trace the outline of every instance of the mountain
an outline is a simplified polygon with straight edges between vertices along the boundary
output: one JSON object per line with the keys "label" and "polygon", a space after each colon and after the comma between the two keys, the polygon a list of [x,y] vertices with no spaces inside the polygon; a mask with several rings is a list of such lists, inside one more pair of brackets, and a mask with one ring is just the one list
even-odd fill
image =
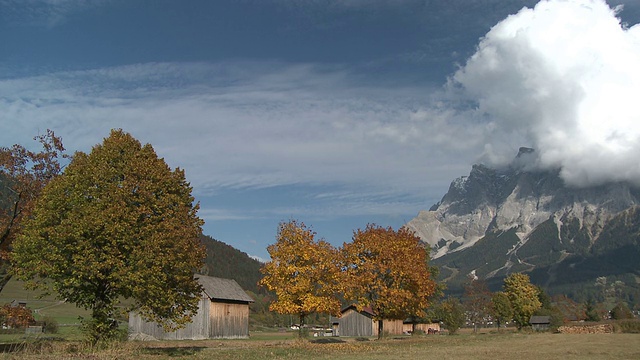
{"label": "mountain", "polygon": [[261,292],[257,284],[262,277],[260,270],[262,264],[245,253],[236,249],[229,245],[205,235],[201,235],[200,239],[206,249],[205,268],[201,271],[203,275],[232,279],[236,280],[243,289],[255,293]]}
{"label": "mountain", "polygon": [[612,183],[586,188],[567,187],[559,175],[559,170],[550,171],[536,170],[534,165],[535,153],[533,149],[522,148],[509,166],[499,169],[481,165],[474,165],[469,175],[454,180],[442,200],[427,211],[422,211],[406,225],[432,247],[433,263],[441,268],[441,278],[453,292],[460,291],[461,284],[471,275],[486,279],[490,286],[498,288],[505,276],[513,272],[528,272],[534,284],[543,286],[549,293],[562,293],[581,299],[609,291],[603,286],[595,287],[598,277],[606,277],[610,284],[624,283],[623,296],[634,302],[640,298],[640,188],[624,183]]}

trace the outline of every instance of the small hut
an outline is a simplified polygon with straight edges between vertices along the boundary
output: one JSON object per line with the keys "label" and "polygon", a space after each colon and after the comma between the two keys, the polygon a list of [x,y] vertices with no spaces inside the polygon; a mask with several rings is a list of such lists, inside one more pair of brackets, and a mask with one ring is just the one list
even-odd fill
{"label": "small hut", "polygon": [[[339,336],[348,336],[363,337],[376,336],[378,333],[378,322],[375,318],[375,314],[371,308],[366,307],[359,311],[355,305],[350,305],[341,310],[341,316],[339,320],[337,332],[338,332]],[[403,334],[403,320],[383,320],[383,331],[392,335],[399,335]]]}
{"label": "small hut", "polygon": [[218,278],[201,275],[197,275],[197,279],[203,288],[198,307],[198,311],[190,323],[183,328],[172,332],[167,332],[157,323],[144,320],[137,312],[131,312],[129,316],[129,331],[131,339],[154,339],[171,340],[229,338],[247,338],[249,334],[248,327],[249,305],[254,300],[237,284],[236,280]]}
{"label": "small hut", "polygon": [[550,327],[550,316],[532,316],[530,319],[530,323],[532,327],[533,330],[538,331],[545,331],[549,329]]}

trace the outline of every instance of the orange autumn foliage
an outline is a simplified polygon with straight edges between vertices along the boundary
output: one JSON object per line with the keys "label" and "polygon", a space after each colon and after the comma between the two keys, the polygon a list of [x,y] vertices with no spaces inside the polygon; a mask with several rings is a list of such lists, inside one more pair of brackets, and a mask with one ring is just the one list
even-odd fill
{"label": "orange autumn foliage", "polygon": [[429,265],[429,248],[420,242],[419,238],[408,229],[402,228],[396,231],[389,227],[385,228],[370,224],[365,229],[354,232],[352,243],[343,245],[343,260],[344,278],[343,287],[345,298],[356,303],[359,308],[370,307],[376,315],[377,320],[388,319],[404,319],[411,316],[420,317],[425,316],[425,310],[429,305],[429,299],[437,290],[436,283],[432,277],[432,270]]}

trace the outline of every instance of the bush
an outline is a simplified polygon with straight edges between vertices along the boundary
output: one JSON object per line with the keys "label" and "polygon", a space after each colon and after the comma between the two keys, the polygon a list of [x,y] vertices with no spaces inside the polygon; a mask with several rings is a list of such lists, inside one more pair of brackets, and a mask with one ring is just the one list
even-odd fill
{"label": "bush", "polygon": [[615,320],[632,319],[634,318],[633,314],[626,303],[624,302],[619,302],[611,311],[611,318]]}
{"label": "bush", "polygon": [[638,320],[621,320],[613,323],[615,332],[624,333],[640,333],[640,321]]}
{"label": "bush", "polygon": [[59,327],[58,323],[56,319],[50,316],[45,316],[42,322],[43,322],[43,332],[51,334],[57,334],[59,329]]}

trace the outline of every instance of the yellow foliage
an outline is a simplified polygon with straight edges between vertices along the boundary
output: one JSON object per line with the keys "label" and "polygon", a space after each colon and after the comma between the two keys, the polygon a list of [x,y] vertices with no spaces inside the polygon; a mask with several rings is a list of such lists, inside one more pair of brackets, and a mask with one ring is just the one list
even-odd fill
{"label": "yellow foliage", "polygon": [[277,299],[270,305],[270,310],[285,314],[298,314],[302,324],[306,315],[316,312],[336,314],[340,311],[340,303],[336,296],[336,292],[340,274],[337,264],[337,252],[330,244],[323,240],[315,241],[315,232],[307,228],[303,223],[292,220],[285,223],[280,223],[276,243],[271,245],[267,249],[272,259],[260,271],[266,276],[258,283],[271,291],[275,292]]}

